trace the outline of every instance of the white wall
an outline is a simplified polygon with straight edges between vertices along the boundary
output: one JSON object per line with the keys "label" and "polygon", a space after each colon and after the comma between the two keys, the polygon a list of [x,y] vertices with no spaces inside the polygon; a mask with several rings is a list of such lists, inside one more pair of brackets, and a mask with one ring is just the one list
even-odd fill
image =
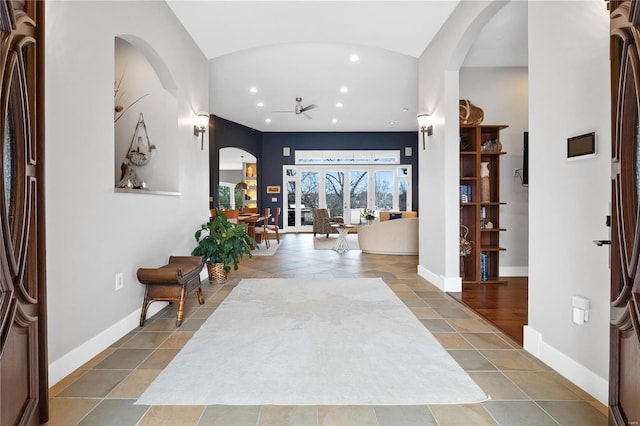
{"label": "white wall", "polygon": [[445,291],[461,291],[461,280],[459,274],[459,134],[459,71],[464,59],[478,34],[486,24],[506,3],[501,1],[475,1],[471,2],[460,2],[443,27],[420,57],[418,77],[419,97],[418,102],[419,112],[431,113],[434,125],[433,135],[428,138],[426,150],[419,150],[420,171],[419,178],[420,222],[420,240],[418,274]]}
{"label": "white wall", "polygon": [[[161,266],[173,254],[189,254],[194,245],[193,233],[198,225],[208,219],[208,150],[200,151],[200,140],[192,134],[194,113],[208,110],[207,61],[164,2],[54,1],[46,4],[46,96],[46,192],[47,260],[50,385],[56,382],[137,325],[144,290],[134,275],[139,266]],[[114,97],[114,38],[121,35],[131,35],[147,42],[164,61],[176,85],[177,108],[175,145],[180,197],[114,193],[114,130],[113,119]],[[124,289],[116,292],[114,281],[117,272],[124,272]]]}
{"label": "white wall", "polygon": [[522,185],[521,179],[514,176],[513,170],[523,168],[523,132],[528,130],[528,82],[527,67],[464,67],[460,71],[460,98],[470,100],[485,111],[483,124],[504,124],[510,126],[500,132],[503,149],[507,154],[500,157],[500,200],[507,203],[500,209],[500,225],[508,230],[500,234],[500,246],[507,248],[505,252],[500,253],[500,276],[526,276],[528,263],[528,188]]}
{"label": "white wall", "polygon": [[[524,347],[605,403],[607,398],[609,335],[609,250],[592,244],[593,239],[609,239],[609,230],[605,225],[605,217],[609,214],[610,191],[610,139],[609,22],[605,3],[598,0],[558,2],[529,2],[529,133],[530,161],[529,212],[529,324],[525,331]],[[566,161],[566,138],[592,131],[596,131],[598,155],[594,158],[571,162]],[[573,324],[571,318],[571,299],[574,294],[591,299],[591,320],[583,326]]]}

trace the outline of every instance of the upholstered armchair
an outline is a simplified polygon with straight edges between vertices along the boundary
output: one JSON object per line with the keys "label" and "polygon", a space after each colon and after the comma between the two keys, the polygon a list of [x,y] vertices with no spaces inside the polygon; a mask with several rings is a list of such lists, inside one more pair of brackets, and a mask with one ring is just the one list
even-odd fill
{"label": "upholstered armchair", "polygon": [[326,234],[327,239],[330,232],[331,233],[338,232],[335,228],[330,225],[335,224],[343,223],[343,217],[330,217],[328,209],[324,208],[312,208],[313,227],[313,231],[314,237],[318,233],[322,234]]}

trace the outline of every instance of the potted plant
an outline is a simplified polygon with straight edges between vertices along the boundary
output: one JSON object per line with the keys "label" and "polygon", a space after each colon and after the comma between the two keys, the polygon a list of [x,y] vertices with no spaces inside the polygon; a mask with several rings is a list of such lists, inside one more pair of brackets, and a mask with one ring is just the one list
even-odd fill
{"label": "potted plant", "polygon": [[373,220],[375,220],[375,210],[364,208],[361,212],[361,218],[363,218],[368,223]]}
{"label": "potted plant", "polygon": [[238,270],[238,264],[243,255],[247,255],[252,258],[251,247],[257,246],[255,240],[247,233],[245,225],[237,224],[229,221],[222,211],[217,211],[214,219],[201,225],[200,229],[195,232],[195,238],[198,245],[192,250],[192,255],[197,256],[203,256],[204,260],[206,264],[210,280],[217,282],[225,282],[231,270],[231,265],[233,265],[234,270]]}

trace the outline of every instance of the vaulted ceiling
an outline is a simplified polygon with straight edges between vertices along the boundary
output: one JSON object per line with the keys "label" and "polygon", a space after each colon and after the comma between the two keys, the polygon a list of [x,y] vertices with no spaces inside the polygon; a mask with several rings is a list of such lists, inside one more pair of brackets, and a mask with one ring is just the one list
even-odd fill
{"label": "vaulted ceiling", "polygon": [[[168,0],[167,3],[210,61],[210,113],[262,131],[416,131],[418,58],[450,16],[459,1],[258,1]],[[465,62],[465,66],[527,66],[527,2],[514,0],[505,6],[489,23],[477,39]],[[297,96],[302,98],[301,106],[318,105],[302,114],[275,111],[295,111]]]}

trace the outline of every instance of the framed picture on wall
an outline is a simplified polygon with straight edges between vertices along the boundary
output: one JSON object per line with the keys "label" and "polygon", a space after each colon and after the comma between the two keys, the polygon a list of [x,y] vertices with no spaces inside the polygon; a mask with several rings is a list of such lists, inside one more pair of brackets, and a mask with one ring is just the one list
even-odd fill
{"label": "framed picture on wall", "polygon": [[280,191],[280,186],[267,186],[267,193],[270,194],[279,194],[281,190]]}

